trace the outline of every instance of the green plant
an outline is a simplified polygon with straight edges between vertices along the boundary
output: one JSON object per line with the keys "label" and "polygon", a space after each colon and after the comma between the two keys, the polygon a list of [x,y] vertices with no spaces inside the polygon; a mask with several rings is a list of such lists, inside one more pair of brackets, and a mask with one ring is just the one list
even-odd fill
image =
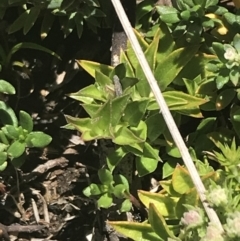
{"label": "green plant", "polygon": [[[12,165],[17,168],[21,166],[25,161],[26,157],[26,148],[36,147],[40,148],[44,147],[49,144],[52,140],[50,136],[39,131],[33,131],[33,121],[31,116],[27,113],[23,111],[20,111],[19,116],[19,122],[12,108],[8,106],[4,101],[0,101],[0,121],[2,126],[0,132],[0,171],[3,171],[7,166],[9,159]],[[0,80],[1,87],[0,89],[0,93],[7,94],[15,94],[15,90],[14,87],[4,80]]]}
{"label": "green plant", "polygon": [[113,203],[114,197],[116,197],[120,199],[124,199],[119,209],[120,212],[125,212],[130,210],[132,206],[130,199],[131,197],[129,190],[129,185],[128,181],[124,176],[120,175],[115,175],[113,176],[111,172],[109,170],[105,169],[100,169],[98,172],[98,176],[100,180],[101,184],[91,184],[86,188],[84,189],[83,193],[88,197],[96,197],[100,196],[97,202],[99,207],[103,208],[107,208],[111,207]]}
{"label": "green plant", "polygon": [[217,60],[213,60],[208,63],[209,72],[210,71],[214,73],[215,81],[218,89],[220,89],[230,81],[228,80],[230,80],[233,86],[237,87],[239,84],[239,78],[240,72],[239,74],[240,66],[239,68],[240,62],[240,36],[238,33],[233,39],[233,40],[232,44],[224,44],[216,42],[213,42],[213,43],[212,47],[218,58]]}
{"label": "green plant", "polygon": [[97,0],[52,0],[34,1],[19,0],[17,1],[5,0],[1,2],[0,9],[0,18],[3,18],[5,13],[7,9],[14,7],[18,7],[19,14],[18,18],[11,24],[8,30],[9,34],[13,33],[22,29],[24,34],[27,34],[38,20],[42,20],[41,31],[41,37],[43,38],[47,37],[48,34],[52,27],[53,22],[56,17],[59,19],[65,37],[68,36],[76,27],[79,38],[81,37],[83,29],[84,22],[86,22],[89,28],[96,32],[98,26],[100,26],[97,18],[101,18],[106,15],[99,9],[100,5]]}
{"label": "green plant", "polygon": [[[160,159],[159,154],[159,146],[165,149],[168,155],[175,158],[180,158],[179,153],[171,138],[161,115],[158,111],[158,107],[138,62],[130,45],[125,53],[122,53],[121,59],[123,63],[115,68],[97,63],[86,61],[77,61],[81,66],[96,79],[95,84],[88,86],[76,93],[73,93],[68,96],[84,103],[82,106],[89,115],[87,118],[78,118],[67,116],[68,128],[72,127],[80,131],[82,135],[81,138],[86,141],[90,141],[96,139],[110,139],[114,143],[115,147],[107,156],[107,165],[110,172],[112,173],[118,164],[129,152],[136,156],[136,169],[139,176],[143,176],[155,170]],[[195,58],[194,56],[198,50],[198,46],[191,47],[177,48],[165,24],[161,24],[159,29],[155,34],[153,41],[149,44],[137,33],[138,38],[143,48],[156,77],[161,76],[158,82],[164,92],[163,94],[170,109],[173,113],[178,124],[180,124],[182,115],[196,117],[202,117],[199,106],[205,104],[208,100],[200,97],[173,90],[174,83],[188,65],[188,61]],[[122,88],[122,94],[118,95],[113,79],[117,77]],[[191,74],[196,76],[207,75],[202,68]],[[196,60],[202,62],[206,61],[207,56],[202,56]],[[163,36],[166,42],[159,45],[159,41]],[[176,62],[180,63],[176,66]],[[161,129],[157,124],[160,124]]]}
{"label": "green plant", "polygon": [[[109,222],[118,231],[134,240],[197,240],[201,241],[210,240],[237,240],[239,236],[238,226],[239,222],[239,179],[237,174],[239,170],[239,149],[236,145],[239,141],[239,88],[238,84],[239,74],[239,35],[235,33],[231,20],[238,17],[238,13],[234,15],[225,8],[218,6],[216,1],[200,2],[178,1],[178,9],[160,6],[156,7],[160,15],[161,21],[156,21],[150,31],[144,34],[134,31],[164,96],[179,128],[189,124],[193,118],[203,118],[196,126],[193,131],[188,131],[186,141],[193,159],[204,184],[208,190],[206,194],[208,202],[216,211],[224,228],[224,232],[208,220],[204,213],[203,208],[189,174],[185,167],[176,164],[181,161],[181,156],[176,147],[165,124],[144,74],[131,46],[128,45],[127,51],[121,53],[121,64],[115,68],[94,62],[81,60],[77,62],[95,79],[95,83],[68,96],[81,102],[89,117],[85,118],[78,118],[67,116],[68,128],[74,128],[80,131],[83,139],[87,141],[95,139],[109,139],[114,143],[115,147],[113,151],[107,155],[107,167],[100,171],[109,175],[107,187],[98,184],[92,184],[84,190],[84,194],[88,196],[101,195],[98,200],[99,207],[104,207],[99,202],[105,195],[109,200],[108,205],[113,200],[114,170],[117,165],[126,154],[131,153],[136,156],[136,170],[141,177],[155,170],[159,160],[163,160],[163,180],[159,182],[162,189],[158,194],[139,190],[138,196],[149,212],[148,219],[142,223],[120,222]],[[147,1],[141,5],[146,7],[144,12],[139,12],[142,17],[149,17],[148,12],[152,11],[151,1]],[[217,160],[218,165],[211,166],[206,157]],[[116,75],[120,82],[121,92],[115,82]],[[204,163],[197,158],[204,153]],[[188,41],[194,44],[189,46]]]}

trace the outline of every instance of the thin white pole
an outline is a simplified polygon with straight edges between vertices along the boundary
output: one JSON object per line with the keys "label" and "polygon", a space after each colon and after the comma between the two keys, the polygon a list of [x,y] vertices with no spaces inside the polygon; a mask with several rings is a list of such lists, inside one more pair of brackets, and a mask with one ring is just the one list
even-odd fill
{"label": "thin white pole", "polygon": [[120,20],[126,34],[131,44],[146,77],[148,81],[154,95],[159,106],[164,119],[172,136],[172,137],[180,152],[183,160],[187,168],[201,200],[210,221],[214,223],[223,231],[221,223],[215,211],[210,207],[206,201],[205,192],[206,190],[202,182],[194,164],[186,146],[183,140],[174,120],[165,101],[160,89],[146,59],[144,54],[134,33],[131,25],[128,19],[120,1],[118,0],[111,0],[118,16]]}

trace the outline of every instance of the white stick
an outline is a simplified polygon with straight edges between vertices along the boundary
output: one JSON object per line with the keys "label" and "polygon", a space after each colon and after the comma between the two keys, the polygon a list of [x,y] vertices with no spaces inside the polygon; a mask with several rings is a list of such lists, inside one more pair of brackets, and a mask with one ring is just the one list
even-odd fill
{"label": "white stick", "polygon": [[196,169],[191,157],[185,144],[177,127],[173,118],[165,101],[160,89],[154,76],[150,68],[143,52],[134,33],[131,25],[128,19],[120,1],[118,0],[111,0],[118,16],[120,20],[126,34],[131,44],[140,64],[147,79],[154,95],[159,106],[164,119],[172,136],[172,137],[180,152],[183,160],[187,168],[201,200],[210,221],[216,224],[223,231],[221,223],[216,213],[213,209],[209,207],[206,201],[205,192],[206,191],[204,186]]}

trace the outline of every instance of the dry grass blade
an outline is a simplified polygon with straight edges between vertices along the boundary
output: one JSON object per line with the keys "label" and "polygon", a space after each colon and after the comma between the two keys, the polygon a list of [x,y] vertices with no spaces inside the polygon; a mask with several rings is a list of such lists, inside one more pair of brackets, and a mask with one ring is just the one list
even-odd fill
{"label": "dry grass blade", "polygon": [[206,212],[211,222],[215,223],[223,231],[221,223],[216,213],[213,209],[209,207],[208,203],[206,202],[205,191],[206,191],[190,155],[186,146],[171,114],[160,90],[156,80],[154,77],[143,52],[133,31],[131,25],[121,4],[119,0],[112,0],[113,5],[120,20],[126,34],[132,46],[140,64],[147,79],[154,95],[170,132],[181,154],[183,160],[190,174],[194,184],[197,190]]}

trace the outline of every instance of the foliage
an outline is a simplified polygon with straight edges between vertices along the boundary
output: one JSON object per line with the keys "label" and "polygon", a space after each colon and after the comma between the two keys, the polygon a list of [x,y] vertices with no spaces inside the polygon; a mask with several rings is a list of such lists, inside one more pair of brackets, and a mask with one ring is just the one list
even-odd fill
{"label": "foliage", "polygon": [[94,184],[94,183],[84,189],[83,193],[87,196],[89,197],[100,196],[97,202],[99,207],[106,208],[108,208],[112,206],[114,196],[120,199],[126,199],[121,203],[120,212],[125,212],[130,210],[132,206],[131,202],[130,201],[130,196],[128,180],[125,177],[121,175],[115,175],[113,176],[112,174],[109,170],[105,169],[100,169],[98,172],[99,180],[100,178],[101,183],[100,185]]}
{"label": "foliage", "polygon": [[[240,239],[239,226],[240,220],[239,207],[240,197],[239,193],[240,127],[240,89],[239,85],[240,45],[240,11],[231,11],[226,7],[220,6],[216,0],[176,0],[177,7],[159,6],[152,0],[144,0],[137,7],[137,29],[135,33],[166,101],[180,130],[183,134],[190,153],[207,190],[206,196],[209,203],[216,211],[224,228],[224,233],[208,221],[187,169],[182,164],[181,156],[171,136],[141,67],[129,43],[126,51],[121,53],[121,64],[114,68],[100,63],[77,59],[78,64],[95,79],[95,83],[68,95],[73,99],[80,102],[88,116],[84,118],[65,115],[67,123],[66,128],[79,130],[83,141],[100,140],[104,139],[110,141],[114,148],[108,153],[106,166],[98,171],[99,183],[92,183],[82,191],[88,197],[97,199],[98,208],[110,208],[117,199],[121,200],[119,207],[120,212],[130,211],[132,199],[129,181],[122,175],[115,173],[116,167],[126,155],[134,154],[136,166],[133,171],[141,177],[154,172],[161,164],[163,179],[159,183],[161,190],[156,193],[139,190],[138,196],[143,205],[148,209],[148,219],[142,223],[120,222],[109,222],[115,229],[134,240],[178,240],[205,241],[222,240],[232,241]],[[13,0],[0,1],[0,18],[4,17],[7,10],[15,7],[20,15],[8,28],[8,34],[21,30],[27,35],[37,21],[41,22],[41,37],[46,38],[55,19],[59,19],[64,35],[68,36],[75,28],[80,38],[84,22],[94,31],[101,26],[104,14],[101,8],[109,14],[109,1],[85,0],[47,0],[43,1]],[[25,160],[26,148],[47,146],[52,138],[42,132],[33,131],[33,120],[27,112],[20,111],[18,119],[12,107],[0,100],[0,118],[2,126],[0,132],[0,170],[5,170],[9,160],[14,167],[21,167]],[[12,55],[22,48],[36,49],[59,57],[54,53],[36,44],[22,42],[7,50],[0,46],[0,68],[6,71],[15,66],[25,68],[22,62],[12,62]],[[5,95],[14,95],[16,91],[12,85],[5,80],[0,80],[0,94]]]}
{"label": "foliage", "polygon": [[[107,157],[107,164],[111,172],[124,156],[128,153],[132,153],[137,157],[136,162],[136,168],[140,176],[145,175],[155,170],[159,161],[157,144],[154,142],[162,135],[166,137],[164,141],[168,152],[173,152],[173,155],[178,155],[174,146],[170,138],[162,117],[158,112],[158,107],[142,71],[133,54],[133,50],[128,46],[127,54],[121,54],[124,64],[117,66],[114,70],[112,67],[87,61],[79,61],[80,65],[93,76],[96,80],[95,84],[88,86],[76,93],[70,94],[70,97],[83,102],[83,107],[90,117],[86,118],[78,118],[66,116],[66,121],[81,132],[83,140],[88,141],[101,138],[110,139],[116,144],[116,149]],[[175,48],[170,55],[161,54],[160,58],[158,51],[160,34],[160,29],[156,34],[152,43],[148,45],[138,33],[138,37],[142,45],[154,71],[155,76],[160,76],[160,73],[164,73],[159,83],[164,91],[164,96],[170,109],[176,112],[175,116],[179,121],[182,115],[202,117],[199,106],[206,103],[208,100],[194,96],[185,93],[172,90],[168,87],[174,80],[191,58],[196,54],[198,47]],[[122,95],[117,96],[115,87],[112,80],[113,76],[118,76],[122,87]],[[172,39],[165,25],[161,25],[166,32],[165,36],[174,48]],[[154,124],[160,119],[161,128]],[[175,65],[176,60],[180,65]],[[201,74],[196,71],[196,75]]]}
{"label": "foliage", "polygon": [[37,20],[41,19],[41,37],[43,38],[47,37],[48,34],[56,17],[59,19],[65,37],[68,36],[76,27],[79,38],[81,37],[83,29],[84,22],[86,22],[89,28],[96,32],[98,26],[100,26],[97,18],[101,18],[106,15],[99,9],[100,5],[97,0],[46,0],[40,1],[36,0],[32,1],[28,0],[19,0],[15,1],[9,0],[5,0],[0,2],[0,18],[3,18],[5,13],[9,8],[16,7],[18,8],[19,15],[17,19],[11,24],[8,30],[9,34],[13,33],[22,29],[24,34],[27,34],[35,24]]}
{"label": "foliage", "polygon": [[[239,204],[240,200],[239,189],[239,180],[235,176],[226,174],[222,169],[214,171],[209,169],[209,163],[201,164],[201,171],[199,168],[204,185],[209,187],[207,194],[207,199],[217,212],[223,225],[225,233],[223,233],[213,224],[208,222],[203,210],[198,196],[188,173],[186,169],[180,166],[176,167],[170,179],[166,181],[159,181],[162,189],[159,193],[152,193],[144,191],[139,191],[138,195],[143,204],[148,208],[149,214],[147,222],[142,223],[120,222],[109,222],[115,229],[134,240],[185,240],[237,240],[240,234],[238,229],[239,219]],[[230,160],[226,157],[221,159],[224,163],[223,167],[228,168],[224,165]],[[231,147],[226,146],[221,148],[223,152]],[[232,146],[232,153],[237,154],[234,150],[234,140]],[[201,162],[196,160],[196,164]],[[235,165],[235,172],[237,170]],[[239,161],[239,153],[238,158]]]}
{"label": "foliage", "polygon": [[[121,64],[115,68],[98,63],[82,60],[78,60],[79,65],[95,78],[95,83],[68,96],[82,103],[82,106],[90,117],[80,118],[66,116],[69,128],[74,128],[80,131],[82,139],[86,141],[97,139],[110,139],[116,147],[107,157],[107,168],[102,168],[111,178],[111,185],[104,189],[97,184],[92,184],[84,190],[86,196],[105,195],[111,196],[115,168],[126,154],[131,153],[136,156],[136,170],[140,177],[155,171],[159,160],[164,161],[163,168],[163,176],[166,180],[160,181],[161,191],[157,193],[138,191],[138,197],[148,210],[148,220],[142,223],[122,222],[109,222],[117,230],[133,240],[237,240],[239,236],[239,178],[237,174],[239,170],[239,148],[236,143],[239,143],[239,117],[240,113],[239,100],[239,43],[238,24],[239,12],[233,13],[226,8],[218,5],[218,1],[193,1],[177,0],[177,7],[156,6],[153,1],[148,0],[140,3],[137,11],[138,29],[135,33],[167,103],[180,130],[186,126],[191,127],[192,123],[196,123],[192,130],[186,130],[186,143],[205,186],[207,187],[207,199],[209,203],[216,211],[224,227],[224,233],[206,219],[203,208],[188,172],[184,166],[179,165],[181,157],[167,129],[147,81],[134,53],[132,47],[128,44],[127,50],[121,53]],[[208,159],[218,161],[212,167]],[[116,77],[119,81],[121,88],[116,83]],[[203,157],[203,162],[199,160],[199,156]]]}
{"label": "foliage", "polygon": [[[40,148],[44,147],[50,143],[52,139],[50,136],[42,132],[37,131],[33,131],[33,121],[31,116],[27,113],[23,111],[20,111],[19,116],[19,122],[12,108],[8,106],[4,101],[0,101],[0,121],[3,126],[0,131],[0,171],[3,171],[7,166],[9,159],[12,165],[17,168],[21,166],[25,161],[26,157],[26,148],[36,147]],[[0,93],[7,94],[15,94],[15,90],[13,86],[4,80],[0,80],[1,87],[0,89]]]}
{"label": "foliage", "polygon": [[[27,113],[23,111],[20,111],[19,116],[19,121],[16,115],[14,110],[7,104],[5,100],[4,95],[16,95],[16,90],[8,81],[1,79],[0,82],[0,93],[2,96],[0,103],[0,121],[1,125],[0,136],[0,171],[2,171],[6,168],[8,164],[8,160],[10,160],[12,165],[17,168],[21,167],[24,163],[26,159],[26,148],[31,148],[33,147],[42,148],[46,146],[51,142],[52,138],[48,135],[40,131],[33,131],[33,121],[31,116]],[[40,51],[45,52],[58,58],[60,58],[58,55],[46,48],[35,43],[23,42],[24,43],[19,43],[13,46],[10,50],[4,49],[4,47],[0,45],[0,71],[7,72],[11,72],[16,66],[24,70],[26,67],[23,62],[17,61],[12,60],[14,54],[21,49],[32,49]],[[17,92],[19,91],[17,88]]]}

